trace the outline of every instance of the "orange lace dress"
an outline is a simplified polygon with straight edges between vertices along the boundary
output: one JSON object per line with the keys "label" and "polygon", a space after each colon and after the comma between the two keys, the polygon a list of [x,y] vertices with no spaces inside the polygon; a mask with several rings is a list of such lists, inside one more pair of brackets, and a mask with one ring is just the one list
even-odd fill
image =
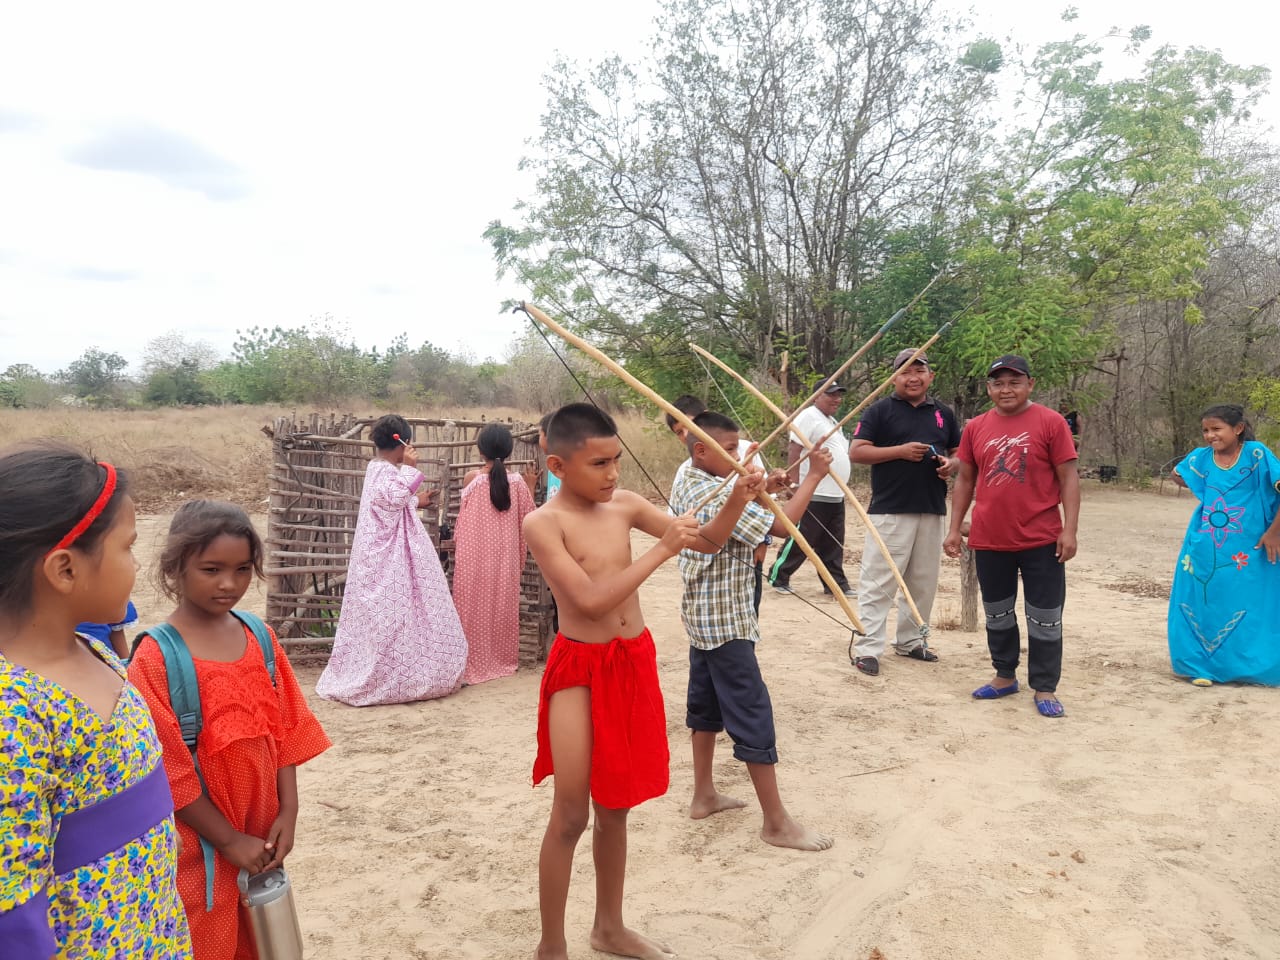
{"label": "orange lace dress", "polygon": [[[265,838],[278,813],[277,772],[283,767],[300,765],[332,745],[308,706],[284,652],[275,638],[276,682],[273,687],[258,643],[246,626],[246,651],[235,663],[194,659],[204,724],[197,742],[197,755],[211,801],[237,831]],[[196,832],[178,820],[183,845],[178,864],[178,888],[188,916],[195,960],[255,960],[252,936],[238,909],[237,869],[220,855],[216,855],[213,910],[207,910],[203,856]],[[176,811],[198,799],[201,785],[169,701],[167,677],[161,652],[153,642],[142,643],[130,666],[130,679],[142,692],[150,708],[158,732]]]}

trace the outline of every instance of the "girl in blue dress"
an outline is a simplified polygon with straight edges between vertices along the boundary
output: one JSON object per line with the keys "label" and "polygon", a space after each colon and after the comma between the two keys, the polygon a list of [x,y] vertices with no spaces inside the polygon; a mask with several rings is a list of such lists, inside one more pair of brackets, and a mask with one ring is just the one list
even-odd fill
{"label": "girl in blue dress", "polygon": [[1175,468],[1175,479],[1193,492],[1199,502],[1191,518],[1175,570],[1168,615],[1168,636],[1173,672],[1200,686],[1233,681],[1280,686],[1280,466],[1280,460],[1264,445],[1256,441],[1240,405],[1216,405],[1202,413],[1202,434],[1207,445],[1191,452]]}
{"label": "girl in blue dress", "polygon": [[136,538],[134,507],[117,470],[60,444],[40,443],[0,451],[0,772],[0,958],[47,960],[191,960],[188,926],[177,889],[173,804],[155,728],[142,696],[127,680],[124,666],[105,643],[75,632],[79,622],[117,623],[123,620],[137,568],[131,549]]}

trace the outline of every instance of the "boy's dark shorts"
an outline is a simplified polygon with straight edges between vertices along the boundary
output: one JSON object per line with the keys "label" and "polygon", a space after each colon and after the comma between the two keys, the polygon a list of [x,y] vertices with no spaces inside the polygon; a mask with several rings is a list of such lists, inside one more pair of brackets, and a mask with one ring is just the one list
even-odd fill
{"label": "boy's dark shorts", "polygon": [[691,646],[686,725],[693,730],[712,732],[726,731],[734,742],[734,756],[743,762],[773,764],[777,762],[776,737],[771,701],[759,669],[753,641],[743,639],[734,639],[712,650],[703,650]]}

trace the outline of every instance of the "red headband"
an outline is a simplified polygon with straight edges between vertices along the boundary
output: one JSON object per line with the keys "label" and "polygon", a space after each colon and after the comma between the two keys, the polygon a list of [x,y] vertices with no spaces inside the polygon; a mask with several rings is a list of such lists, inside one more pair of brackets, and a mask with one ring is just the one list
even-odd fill
{"label": "red headband", "polygon": [[116,470],[110,463],[99,461],[98,465],[104,468],[106,472],[106,479],[102,490],[88,511],[81,519],[52,549],[50,553],[71,547],[80,536],[84,534],[101,514],[114,494],[117,484],[117,477]]}

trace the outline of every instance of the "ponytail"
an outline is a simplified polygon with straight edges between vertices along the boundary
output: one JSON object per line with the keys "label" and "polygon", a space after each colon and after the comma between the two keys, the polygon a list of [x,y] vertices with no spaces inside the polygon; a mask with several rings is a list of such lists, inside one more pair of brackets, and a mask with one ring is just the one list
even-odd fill
{"label": "ponytail", "polygon": [[505,460],[512,454],[514,444],[511,432],[506,426],[499,424],[489,424],[482,429],[477,438],[477,448],[484,458],[493,461],[489,473],[489,493],[491,502],[495,509],[501,512],[508,511],[511,505],[510,485],[506,470]]}
{"label": "ponytail", "polygon": [[500,512],[505,512],[511,507],[510,486],[503,457],[499,457],[494,460],[489,473],[489,493],[492,505]]}

